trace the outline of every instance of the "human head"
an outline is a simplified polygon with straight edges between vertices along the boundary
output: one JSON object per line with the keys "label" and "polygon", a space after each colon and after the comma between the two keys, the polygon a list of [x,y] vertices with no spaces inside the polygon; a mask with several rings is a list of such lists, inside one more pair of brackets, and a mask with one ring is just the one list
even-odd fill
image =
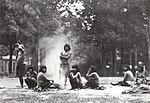
{"label": "human head", "polygon": [[130,69],[129,65],[124,65],[123,68],[124,72],[125,71],[131,70]]}
{"label": "human head", "polygon": [[96,70],[95,66],[91,65],[89,69],[90,71],[90,73],[96,72]]}
{"label": "human head", "polygon": [[65,44],[64,46],[64,50],[67,52],[71,50],[71,48],[69,44]]}
{"label": "human head", "polygon": [[33,72],[34,71],[34,67],[33,66],[29,66],[27,70],[30,72]]}
{"label": "human head", "polygon": [[80,72],[78,65],[73,65],[71,71],[73,71]]}
{"label": "human head", "polygon": [[40,68],[39,72],[46,73],[47,71],[47,67],[45,65],[41,65],[43,66],[40,66]]}

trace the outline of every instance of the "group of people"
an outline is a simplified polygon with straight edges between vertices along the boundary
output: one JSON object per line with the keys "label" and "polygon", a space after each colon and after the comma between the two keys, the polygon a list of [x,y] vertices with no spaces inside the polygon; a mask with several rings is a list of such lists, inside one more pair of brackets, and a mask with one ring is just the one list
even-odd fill
{"label": "group of people", "polygon": [[113,85],[130,86],[143,84],[147,84],[148,82],[148,80],[146,78],[146,70],[143,62],[139,62],[137,69],[134,75],[129,66],[130,65],[125,65],[123,68],[124,72],[124,76],[123,80],[118,82],[119,83],[110,83]]}
{"label": "group of people", "polygon": [[[83,86],[79,65],[73,65],[70,70],[69,60],[72,54],[70,51],[71,50],[70,45],[66,44],[65,43],[64,50],[60,56],[60,62],[61,60],[59,75],[63,74],[65,78],[64,85],[65,87],[66,85],[68,77],[72,88],[70,89],[80,89],[84,88],[99,89],[104,89],[106,88],[102,86],[98,86],[100,85],[99,76],[94,66],[90,66],[85,77],[87,81]],[[31,66],[29,67],[28,67],[26,75],[27,75],[27,79],[26,77],[25,82],[27,84],[29,88],[33,88],[37,87],[43,89],[51,88],[51,87],[60,89],[62,87],[58,84],[54,83],[54,81],[46,78],[45,74],[47,70],[47,67],[45,66],[41,66],[38,75],[34,69],[35,68]],[[133,85],[133,81],[136,84],[146,83],[145,68],[143,64],[139,64],[138,68],[134,76],[130,69],[131,68],[127,65],[124,66],[124,78],[123,80],[118,82],[119,83],[111,83],[112,85],[131,86],[132,83]],[[23,69],[25,67],[23,63],[24,59],[24,46],[21,44],[16,44],[17,52],[17,59],[16,57],[17,63],[16,74],[19,78],[20,83],[22,88],[23,88],[23,76],[24,76],[22,72],[24,72]]]}

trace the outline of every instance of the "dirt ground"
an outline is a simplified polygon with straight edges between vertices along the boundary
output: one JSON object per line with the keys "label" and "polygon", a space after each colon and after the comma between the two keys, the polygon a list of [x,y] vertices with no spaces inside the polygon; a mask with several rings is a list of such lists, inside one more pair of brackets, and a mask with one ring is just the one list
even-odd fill
{"label": "dirt ground", "polygon": [[105,78],[101,78],[101,84],[107,88],[104,90],[93,90],[89,89],[75,90],[69,90],[69,86],[67,89],[63,90],[51,90],[47,92],[34,92],[33,90],[29,90],[25,84],[23,89],[20,88],[17,78],[0,78],[0,87],[5,87],[0,89],[0,103],[150,103],[150,94],[141,94],[137,93],[133,94],[122,94],[123,91],[131,89],[129,88],[131,87],[112,86],[110,85],[110,81],[113,82],[115,82],[122,79],[123,78],[115,77],[103,77]]}

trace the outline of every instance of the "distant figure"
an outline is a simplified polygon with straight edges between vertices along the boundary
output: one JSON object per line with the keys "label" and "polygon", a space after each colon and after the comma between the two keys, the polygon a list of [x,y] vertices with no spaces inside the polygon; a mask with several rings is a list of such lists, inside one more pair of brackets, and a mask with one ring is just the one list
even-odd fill
{"label": "distant figure", "polygon": [[137,70],[135,74],[136,82],[136,84],[146,84],[146,70],[144,65],[143,62],[139,62]]}
{"label": "distant figure", "polygon": [[16,71],[16,75],[19,79],[21,86],[22,89],[23,87],[23,78],[25,71],[24,58],[24,45],[22,44],[17,43],[16,45],[17,51],[16,61],[17,63]]}
{"label": "distant figure", "polygon": [[62,73],[65,77],[65,81],[64,86],[66,86],[67,80],[68,74],[69,76],[70,67],[69,62],[68,62],[71,56],[71,54],[70,49],[71,51],[70,45],[66,44],[65,43],[64,50],[61,54],[60,57],[61,62],[60,67],[60,72],[59,70],[60,73],[58,74],[62,75]]}
{"label": "distant figure", "polygon": [[80,71],[78,66],[77,65],[73,65],[71,71],[70,69],[69,77],[70,83],[72,87],[71,89],[80,89],[84,86],[82,84]]}
{"label": "distant figure", "polygon": [[29,89],[34,88],[37,86],[37,73],[32,66],[30,66],[27,71],[27,78],[25,79],[25,83],[26,83]]}
{"label": "distant figure", "polygon": [[131,86],[133,84],[134,80],[134,76],[130,69],[131,68],[127,65],[126,64],[123,68],[124,72],[124,76],[123,81],[121,81],[117,83],[110,83],[115,86],[115,85],[126,86]]}
{"label": "distant figure", "polygon": [[62,89],[60,85],[53,82],[55,81],[47,79],[47,76],[46,78],[45,73],[47,72],[47,68],[44,64],[44,66],[41,66],[39,72],[37,76],[37,82],[38,88],[41,88],[41,90],[44,90],[49,88]]}
{"label": "distant figure", "polygon": [[100,83],[99,79],[99,75],[98,75],[94,66],[91,66],[88,71],[86,75],[87,83],[86,82],[85,86],[90,88],[93,89],[99,88],[99,81]]}

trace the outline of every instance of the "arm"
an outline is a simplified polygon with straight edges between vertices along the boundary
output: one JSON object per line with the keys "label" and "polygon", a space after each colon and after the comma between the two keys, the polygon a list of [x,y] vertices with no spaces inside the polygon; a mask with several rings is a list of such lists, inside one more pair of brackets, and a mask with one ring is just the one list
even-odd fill
{"label": "arm", "polygon": [[127,81],[128,75],[129,74],[125,73],[124,76],[123,80],[124,82]]}
{"label": "arm", "polygon": [[92,69],[89,69],[86,75],[86,78],[89,78],[89,74],[91,70]]}
{"label": "arm", "polygon": [[27,73],[27,79],[30,79],[31,77],[30,73],[28,71]]}
{"label": "arm", "polygon": [[70,53],[66,54],[68,55],[63,55],[62,52],[60,58],[69,59],[70,58],[72,54]]}

